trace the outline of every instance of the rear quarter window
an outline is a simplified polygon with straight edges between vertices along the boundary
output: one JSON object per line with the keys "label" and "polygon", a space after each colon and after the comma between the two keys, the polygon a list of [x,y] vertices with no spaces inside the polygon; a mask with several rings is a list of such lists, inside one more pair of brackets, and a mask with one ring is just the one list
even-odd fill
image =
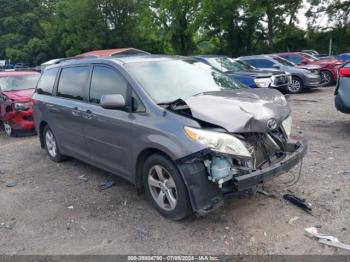
{"label": "rear quarter window", "polygon": [[38,83],[36,92],[39,94],[50,95],[52,95],[53,88],[55,81],[59,68],[55,68],[51,69],[45,70]]}

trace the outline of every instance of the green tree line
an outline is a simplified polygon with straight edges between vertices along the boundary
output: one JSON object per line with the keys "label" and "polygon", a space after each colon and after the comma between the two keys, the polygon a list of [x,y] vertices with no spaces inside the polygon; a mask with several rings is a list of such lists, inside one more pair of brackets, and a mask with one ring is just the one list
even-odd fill
{"label": "green tree line", "polygon": [[[53,58],[72,56],[89,50],[123,47],[133,47],[154,53],[190,55],[195,54],[223,54],[234,57],[239,55],[306,49],[316,49],[321,52],[327,52],[329,39],[333,38],[334,52],[350,52],[350,0],[344,0],[151,0],[0,0],[0,59],[11,59],[11,62],[24,62],[32,65],[36,65]],[[307,29],[298,28],[298,12],[306,5],[310,6],[305,14],[307,18]],[[321,17],[327,17],[330,26],[320,28],[316,22]]]}

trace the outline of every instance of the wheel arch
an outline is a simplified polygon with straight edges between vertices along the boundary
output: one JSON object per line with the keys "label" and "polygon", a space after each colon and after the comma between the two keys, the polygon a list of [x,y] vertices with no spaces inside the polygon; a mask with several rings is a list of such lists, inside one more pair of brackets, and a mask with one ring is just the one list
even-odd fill
{"label": "wheel arch", "polygon": [[44,148],[44,139],[43,134],[45,126],[49,125],[48,124],[46,121],[42,121],[39,126],[39,136],[40,144],[41,148]]}
{"label": "wheel arch", "polygon": [[143,188],[143,181],[142,174],[143,166],[147,158],[155,154],[159,154],[165,157],[169,160],[173,162],[174,162],[170,155],[165,152],[165,151],[160,149],[156,147],[149,147],[144,149],[138,154],[138,155],[135,162],[134,172],[135,176],[134,181],[135,181],[135,185],[138,190],[142,190]]}

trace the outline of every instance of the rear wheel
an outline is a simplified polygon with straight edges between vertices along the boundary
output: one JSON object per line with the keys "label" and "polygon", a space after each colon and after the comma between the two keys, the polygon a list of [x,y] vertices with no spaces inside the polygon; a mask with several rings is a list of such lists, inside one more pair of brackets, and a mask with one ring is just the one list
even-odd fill
{"label": "rear wheel", "polygon": [[333,83],[334,80],[333,77],[332,73],[328,71],[321,71],[320,74],[321,72],[321,76],[324,82],[324,85],[327,86]]}
{"label": "rear wheel", "polygon": [[297,77],[294,77],[293,75],[291,83],[288,86],[288,92],[294,94],[302,92],[303,88],[303,83],[301,79]]}
{"label": "rear wheel", "polygon": [[147,197],[160,214],[167,218],[174,220],[180,220],[186,217],[190,214],[190,203],[186,187],[179,172],[174,164],[164,156],[156,154],[149,157],[144,163],[143,174],[144,185]]}
{"label": "rear wheel", "polygon": [[52,131],[49,127],[50,126],[45,126],[43,133],[45,148],[50,159],[56,162],[60,162],[66,159],[66,157],[60,153],[56,139]]}

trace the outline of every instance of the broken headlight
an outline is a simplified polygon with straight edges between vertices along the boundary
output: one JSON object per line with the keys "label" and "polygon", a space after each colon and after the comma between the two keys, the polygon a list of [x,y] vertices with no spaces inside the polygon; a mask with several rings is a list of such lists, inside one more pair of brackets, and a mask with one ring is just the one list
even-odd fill
{"label": "broken headlight", "polygon": [[19,103],[16,103],[14,104],[15,110],[20,111],[25,111],[29,109],[31,105],[31,103],[29,102],[23,102]]}
{"label": "broken headlight", "polygon": [[196,141],[205,146],[209,147],[213,151],[225,154],[233,155],[248,158],[252,156],[243,142],[237,138],[231,135],[223,133],[194,128],[189,127],[185,127],[184,130],[187,137],[194,141]]}
{"label": "broken headlight", "polygon": [[288,137],[291,135],[292,125],[292,116],[289,116],[289,117],[285,119],[282,123],[283,128],[285,132]]}

